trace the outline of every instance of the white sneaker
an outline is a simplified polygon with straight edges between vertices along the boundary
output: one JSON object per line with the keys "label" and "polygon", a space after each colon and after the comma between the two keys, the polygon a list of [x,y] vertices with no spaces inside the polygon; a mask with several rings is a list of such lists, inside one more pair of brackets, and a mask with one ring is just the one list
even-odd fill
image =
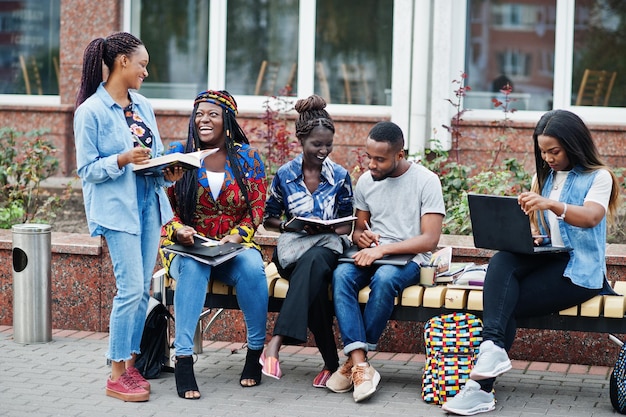
{"label": "white sneaker", "polygon": [[488,393],[481,390],[479,383],[473,380],[468,380],[457,395],[445,402],[442,406],[442,410],[451,413],[465,416],[469,416],[481,413],[492,411],[495,407],[495,399],[493,393]]}
{"label": "white sneaker", "polygon": [[354,384],[354,388],[353,397],[355,402],[359,402],[370,398],[375,392],[382,376],[369,364],[366,364],[357,364],[352,369],[352,380]]}
{"label": "white sneaker", "polygon": [[470,378],[474,380],[481,380],[496,377],[511,369],[512,365],[505,349],[497,346],[490,340],[481,343],[477,360],[470,373]]}

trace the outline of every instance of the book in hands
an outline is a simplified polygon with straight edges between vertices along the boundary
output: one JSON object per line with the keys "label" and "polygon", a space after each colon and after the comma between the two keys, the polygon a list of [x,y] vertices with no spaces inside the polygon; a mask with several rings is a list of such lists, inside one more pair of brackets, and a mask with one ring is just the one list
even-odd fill
{"label": "book in hands", "polygon": [[303,230],[305,226],[320,227],[334,228],[346,225],[352,224],[356,220],[356,216],[349,216],[336,219],[324,220],[318,218],[302,217],[295,217],[290,220],[285,224],[285,228],[292,230],[297,231]]}
{"label": "book in hands", "polygon": [[163,176],[163,170],[167,168],[173,168],[179,166],[185,170],[199,168],[201,165],[201,161],[206,157],[218,151],[216,147],[215,149],[209,149],[188,153],[175,152],[151,159],[145,164],[133,164],[133,170],[136,174],[140,175]]}

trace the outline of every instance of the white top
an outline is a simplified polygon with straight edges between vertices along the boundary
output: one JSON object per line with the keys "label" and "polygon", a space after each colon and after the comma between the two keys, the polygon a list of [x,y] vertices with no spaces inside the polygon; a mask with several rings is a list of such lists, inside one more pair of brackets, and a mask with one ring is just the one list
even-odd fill
{"label": "white top", "polygon": [[212,195],[214,200],[217,200],[218,197],[225,179],[225,172],[213,172],[207,170],[206,173],[209,186]]}

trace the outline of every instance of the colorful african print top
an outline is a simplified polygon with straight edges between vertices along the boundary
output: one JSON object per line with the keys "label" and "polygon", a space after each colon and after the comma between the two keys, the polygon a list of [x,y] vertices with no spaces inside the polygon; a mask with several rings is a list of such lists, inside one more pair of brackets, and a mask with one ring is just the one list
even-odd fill
{"label": "colorful african print top", "polygon": [[[230,234],[239,234],[243,239],[244,244],[259,248],[253,241],[255,231],[262,222],[264,212],[267,188],[264,165],[258,152],[247,144],[235,144],[235,148],[242,172],[245,177],[243,181],[247,186],[249,206],[237,182],[228,159],[226,161],[224,180],[217,199],[213,198],[207,177],[204,161],[198,171],[198,184],[197,207],[195,212],[193,224],[187,225],[194,227],[197,232],[209,238],[218,239]],[[183,227],[178,209],[174,187],[170,187],[167,192],[176,216],[164,227],[166,236],[162,244],[167,245],[172,244],[175,231]],[[177,152],[184,152],[184,146],[179,142],[174,142],[169,146],[168,153]]]}

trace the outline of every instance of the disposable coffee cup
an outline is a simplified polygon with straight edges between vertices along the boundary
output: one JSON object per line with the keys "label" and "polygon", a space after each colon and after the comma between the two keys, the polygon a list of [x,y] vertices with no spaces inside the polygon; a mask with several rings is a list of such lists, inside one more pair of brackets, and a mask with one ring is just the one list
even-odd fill
{"label": "disposable coffee cup", "polygon": [[437,268],[436,266],[420,266],[420,285],[427,287],[431,287],[435,285],[435,275]]}

